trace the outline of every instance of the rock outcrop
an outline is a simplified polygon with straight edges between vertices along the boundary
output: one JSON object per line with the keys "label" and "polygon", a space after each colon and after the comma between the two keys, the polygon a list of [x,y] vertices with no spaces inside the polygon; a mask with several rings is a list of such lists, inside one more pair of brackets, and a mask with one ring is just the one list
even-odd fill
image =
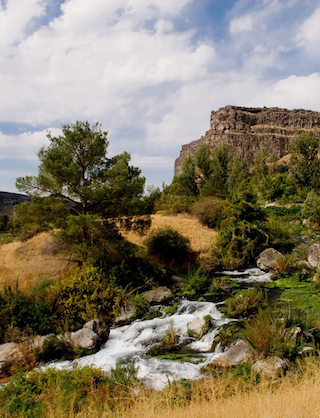
{"label": "rock outcrop", "polygon": [[11,215],[13,214],[13,208],[15,205],[23,203],[25,201],[29,201],[31,200],[29,196],[24,195],[16,193],[2,192],[0,192],[0,214],[4,214]]}
{"label": "rock outcrop", "polygon": [[256,262],[258,267],[262,270],[270,271],[274,271],[277,267],[278,263],[279,260],[284,257],[281,253],[276,250],[272,248],[268,248],[261,252],[258,257],[257,262]]}
{"label": "rock outcrop", "polygon": [[184,159],[189,155],[193,156],[200,145],[204,144],[208,144],[211,149],[224,145],[228,146],[231,155],[239,157],[246,160],[251,167],[254,163],[254,156],[257,151],[265,149],[270,156],[273,152],[279,159],[288,153],[288,145],[302,132],[308,130],[314,131],[317,136],[320,136],[320,113],[307,110],[291,110],[275,108],[249,108],[243,107],[227,106],[211,113],[210,130],[198,140],[182,146],[179,158],[175,161],[175,175],[181,174],[181,165]]}

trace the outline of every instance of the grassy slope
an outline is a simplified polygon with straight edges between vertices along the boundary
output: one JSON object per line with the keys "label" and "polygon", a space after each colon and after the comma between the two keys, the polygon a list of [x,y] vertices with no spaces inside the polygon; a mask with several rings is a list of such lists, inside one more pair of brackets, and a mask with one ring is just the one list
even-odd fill
{"label": "grassy slope", "polygon": [[59,277],[65,272],[68,267],[68,256],[62,253],[54,251],[54,245],[52,242],[52,237],[48,234],[42,233],[25,242],[14,242],[0,246],[0,291],[6,283],[6,285],[14,286],[18,280],[19,290],[26,290],[35,285],[44,278],[48,278],[53,279]]}
{"label": "grassy slope", "polygon": [[[183,235],[189,238],[193,250],[204,255],[210,251],[212,245],[215,241],[217,236],[217,232],[204,226],[194,217],[186,215],[169,216],[157,215],[151,215],[152,223],[151,230],[161,227],[170,226],[179,231]],[[128,240],[133,243],[141,246],[145,237],[142,237],[137,234],[131,232],[124,235]]]}

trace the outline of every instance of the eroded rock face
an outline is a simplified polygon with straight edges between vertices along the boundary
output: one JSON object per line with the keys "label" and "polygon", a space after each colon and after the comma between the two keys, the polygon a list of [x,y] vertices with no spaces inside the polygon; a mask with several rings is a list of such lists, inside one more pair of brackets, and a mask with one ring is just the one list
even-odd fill
{"label": "eroded rock face", "polygon": [[236,366],[240,364],[249,360],[253,355],[253,351],[250,346],[243,341],[244,340],[239,340],[236,344],[232,345],[229,349],[216,358],[214,362],[221,366],[229,367],[230,366]]}
{"label": "eroded rock face", "polygon": [[273,152],[279,159],[288,153],[288,145],[302,132],[308,130],[313,130],[317,136],[320,136],[320,113],[301,109],[297,110],[291,110],[275,108],[247,108],[243,107],[227,106],[211,113],[210,130],[198,140],[182,146],[179,158],[175,161],[175,175],[181,174],[181,165],[184,159],[189,155],[193,156],[200,145],[204,144],[208,144],[211,149],[224,145],[228,146],[231,155],[239,157],[247,161],[250,167],[254,164],[254,156],[257,151],[265,149],[270,156]]}
{"label": "eroded rock face", "polygon": [[316,242],[309,247],[308,256],[308,263],[312,266],[310,267],[316,268],[319,266],[320,256],[320,242]]}
{"label": "eroded rock face", "polygon": [[279,257],[284,257],[281,253],[276,250],[272,248],[268,248],[260,253],[258,258],[257,261],[257,266],[262,270],[272,271],[276,268]]}

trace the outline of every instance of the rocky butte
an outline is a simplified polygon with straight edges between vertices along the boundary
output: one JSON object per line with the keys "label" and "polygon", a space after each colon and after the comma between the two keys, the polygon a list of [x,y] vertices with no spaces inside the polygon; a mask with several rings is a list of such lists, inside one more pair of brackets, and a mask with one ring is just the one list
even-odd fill
{"label": "rocky butte", "polygon": [[254,163],[254,156],[257,151],[265,149],[270,156],[273,152],[279,159],[288,153],[288,146],[301,132],[309,130],[314,131],[317,137],[320,137],[320,113],[313,111],[300,109],[296,110],[290,110],[278,108],[252,108],[231,106],[227,106],[211,112],[210,129],[199,139],[183,146],[179,157],[175,162],[175,175],[181,174],[181,165],[183,161],[188,155],[193,156],[200,145],[204,144],[208,144],[211,149],[224,145],[228,146],[231,155],[239,157],[246,160],[251,167]]}

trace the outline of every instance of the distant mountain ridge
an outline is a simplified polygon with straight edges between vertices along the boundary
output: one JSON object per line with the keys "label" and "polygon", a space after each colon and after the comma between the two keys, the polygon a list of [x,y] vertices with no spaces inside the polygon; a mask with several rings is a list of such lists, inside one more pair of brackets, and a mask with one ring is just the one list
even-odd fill
{"label": "distant mountain ridge", "polygon": [[21,203],[25,201],[29,201],[31,200],[29,196],[24,195],[17,193],[4,192],[0,192],[0,214],[4,214],[11,215],[13,214],[13,207],[16,205]]}
{"label": "distant mountain ridge", "polygon": [[320,113],[313,111],[300,109],[294,110],[290,110],[278,108],[252,108],[231,106],[227,106],[211,112],[210,129],[199,139],[183,146],[179,157],[175,162],[175,175],[181,174],[181,166],[184,159],[188,156],[193,156],[200,145],[204,144],[208,144],[211,149],[224,145],[228,146],[231,155],[239,157],[246,160],[251,167],[254,163],[254,156],[257,151],[265,149],[270,156],[273,152],[279,159],[288,153],[288,146],[302,131],[312,130],[319,139],[320,135]]}

